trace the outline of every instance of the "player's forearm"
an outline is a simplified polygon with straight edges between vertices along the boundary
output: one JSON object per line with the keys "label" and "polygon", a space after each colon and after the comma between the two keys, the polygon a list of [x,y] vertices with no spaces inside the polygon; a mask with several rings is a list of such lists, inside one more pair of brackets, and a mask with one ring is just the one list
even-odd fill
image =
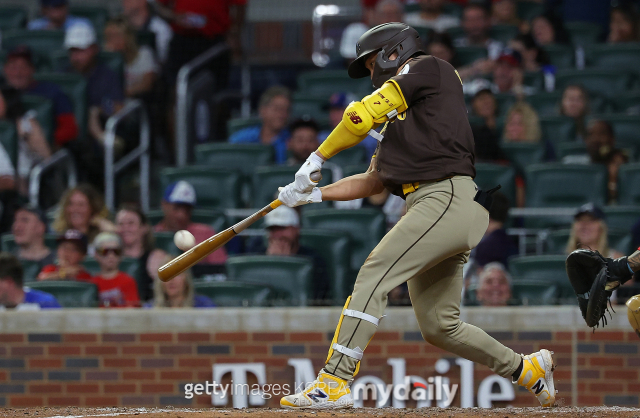
{"label": "player's forearm", "polygon": [[346,201],[364,198],[380,193],[384,190],[384,187],[376,175],[368,172],[368,173],[359,174],[344,178],[337,182],[320,188],[323,201]]}
{"label": "player's forearm", "polygon": [[627,261],[629,265],[630,268],[635,272],[636,272],[640,271],[640,249],[636,251],[632,254],[633,255],[628,256]]}

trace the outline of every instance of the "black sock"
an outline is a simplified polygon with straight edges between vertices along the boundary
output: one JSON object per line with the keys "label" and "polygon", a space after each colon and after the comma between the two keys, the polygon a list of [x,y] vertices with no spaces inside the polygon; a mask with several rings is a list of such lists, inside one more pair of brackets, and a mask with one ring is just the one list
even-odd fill
{"label": "black sock", "polygon": [[523,368],[523,361],[521,357],[521,361],[518,367],[514,372],[512,375],[514,381],[517,381],[519,378],[522,372]]}

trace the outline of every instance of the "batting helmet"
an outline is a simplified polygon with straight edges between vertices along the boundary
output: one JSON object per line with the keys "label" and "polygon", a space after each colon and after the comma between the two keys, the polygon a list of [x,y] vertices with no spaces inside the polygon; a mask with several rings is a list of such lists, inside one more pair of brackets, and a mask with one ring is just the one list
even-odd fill
{"label": "batting helmet", "polygon": [[[378,51],[375,62],[372,80],[374,87],[379,88],[388,80],[397,73],[398,69],[410,58],[415,55],[426,55],[425,51],[417,31],[404,23],[387,23],[376,26],[364,33],[357,42],[356,48],[357,58],[348,66],[348,73],[351,78],[361,78],[369,76],[370,72],[365,65],[366,60],[370,54]],[[394,60],[388,59],[395,51],[399,56]]]}

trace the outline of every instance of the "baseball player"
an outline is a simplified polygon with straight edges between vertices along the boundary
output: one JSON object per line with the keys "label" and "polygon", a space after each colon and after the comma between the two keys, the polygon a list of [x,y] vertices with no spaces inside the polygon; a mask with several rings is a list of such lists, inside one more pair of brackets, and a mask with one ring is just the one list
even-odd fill
{"label": "baseball player", "polygon": [[[280,399],[283,408],[343,408],[353,406],[349,383],[357,373],[365,350],[375,333],[387,302],[387,294],[398,285],[407,282],[414,310],[424,339],[430,343],[462,357],[487,366],[500,376],[509,377],[533,393],[544,407],[555,403],[552,353],[546,349],[523,357],[477,328],[459,320],[463,265],[467,262],[470,250],[476,246],[487,229],[490,196],[485,192],[479,192],[474,182],[474,140],[467,118],[461,80],[453,67],[446,62],[426,54],[415,30],[403,23],[388,23],[374,27],[362,35],[356,46],[357,57],[348,68],[350,78],[371,77],[376,92],[346,107],[342,121],[296,173],[294,182],[281,189],[279,199],[289,207],[325,200],[342,201],[363,198],[380,193],[385,188],[406,200],[407,212],[371,253],[360,270],[351,296],[347,299],[330,347],[326,363],[314,383],[301,392]],[[380,141],[367,172],[349,177],[319,189],[310,178],[310,174],[321,169],[325,160],[363,140],[369,134]],[[380,134],[373,129],[384,124]]]}

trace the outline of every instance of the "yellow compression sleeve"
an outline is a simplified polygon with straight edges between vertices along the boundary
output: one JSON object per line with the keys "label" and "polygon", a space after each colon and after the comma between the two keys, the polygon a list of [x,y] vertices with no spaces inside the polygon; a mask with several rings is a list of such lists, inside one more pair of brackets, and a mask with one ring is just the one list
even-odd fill
{"label": "yellow compression sleeve", "polygon": [[342,120],[319,147],[318,150],[327,160],[341,151],[356,145],[367,137],[368,133],[357,135],[355,134],[345,126],[345,124]]}

